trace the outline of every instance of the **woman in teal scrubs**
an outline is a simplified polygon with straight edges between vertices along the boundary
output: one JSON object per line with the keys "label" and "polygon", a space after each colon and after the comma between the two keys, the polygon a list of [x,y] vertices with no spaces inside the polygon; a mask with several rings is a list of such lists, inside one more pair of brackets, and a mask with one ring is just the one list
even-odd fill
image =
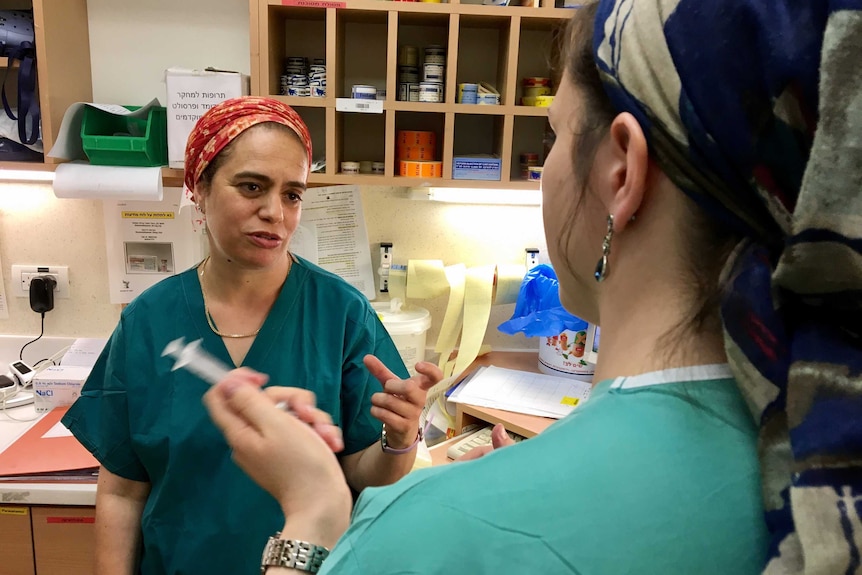
{"label": "woman in teal scrubs", "polygon": [[[349,494],[328,446],[304,424],[282,413],[247,383],[248,374],[234,372],[205,396],[208,408],[248,473],[279,498],[288,519],[265,547],[264,568],[271,574],[306,570],[303,555],[321,559],[326,574],[491,574],[666,575],[844,574],[860,572],[862,468],[862,332],[862,73],[862,5],[859,1],[772,0],[602,0],[577,11],[567,37],[564,74],[549,115],[557,139],[543,167],[543,210],[548,249],[559,278],[561,302],[575,314],[602,326],[602,340],[591,399],[537,437],[487,454],[477,460],[418,472],[392,486],[364,492],[348,525]],[[341,497],[292,497],[288,494],[313,487]],[[281,389],[275,398],[302,404],[292,389]]]}
{"label": "woman in teal scrubs", "polygon": [[[336,426],[343,477],[353,490],[394,482],[412,468],[419,416],[427,388],[438,378],[436,367],[418,364],[419,375],[409,380],[396,348],[364,296],[334,275],[288,252],[288,243],[300,220],[302,198],[311,160],[310,136],[303,122],[291,108],[269,98],[240,98],[222,103],[203,116],[190,136],[186,153],[186,184],[207,221],[210,255],[198,266],[163,281],[142,294],[125,309],[109,343],[64,422],[101,463],[97,496],[96,574],[101,575],[147,574],[252,573],[259,567],[260,541],[285,522],[278,503],[244,474],[231,459],[231,451],[200,403],[208,384],[183,370],[171,371],[175,360],[161,355],[168,343],[182,336],[186,341],[201,340],[202,347],[225,363],[269,374],[269,383],[293,386],[312,392],[327,427]],[[386,450],[381,449],[381,425],[386,427]]]}

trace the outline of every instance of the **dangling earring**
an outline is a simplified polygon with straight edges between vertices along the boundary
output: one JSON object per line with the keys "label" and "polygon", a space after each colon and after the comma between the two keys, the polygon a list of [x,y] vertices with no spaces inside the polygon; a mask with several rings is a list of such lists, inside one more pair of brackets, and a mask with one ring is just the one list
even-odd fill
{"label": "dangling earring", "polygon": [[609,214],[607,220],[607,231],[602,244],[602,257],[597,263],[594,275],[597,282],[601,282],[607,277],[609,269],[608,257],[610,252],[610,247],[614,232],[613,227],[614,218],[613,214]]}

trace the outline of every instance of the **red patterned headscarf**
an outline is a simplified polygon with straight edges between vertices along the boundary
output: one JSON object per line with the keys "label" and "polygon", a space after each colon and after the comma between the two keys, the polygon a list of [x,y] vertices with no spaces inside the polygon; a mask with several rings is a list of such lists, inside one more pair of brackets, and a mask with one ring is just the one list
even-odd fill
{"label": "red patterned headscarf", "polygon": [[208,165],[226,146],[247,129],[260,123],[273,122],[287,126],[298,135],[307,152],[309,171],[312,163],[312,147],[311,138],[306,125],[293,108],[274,99],[262,97],[244,96],[223,101],[206,112],[197,122],[189,136],[186,147],[184,184],[189,191],[193,191],[195,185]]}

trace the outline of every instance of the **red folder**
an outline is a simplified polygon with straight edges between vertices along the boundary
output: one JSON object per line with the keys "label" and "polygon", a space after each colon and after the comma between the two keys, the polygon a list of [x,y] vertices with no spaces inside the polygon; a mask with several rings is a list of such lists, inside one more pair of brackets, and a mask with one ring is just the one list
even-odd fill
{"label": "red folder", "polygon": [[40,476],[48,477],[60,475],[74,475],[85,476],[95,474],[101,464],[73,436],[57,437],[43,437],[65,414],[69,407],[58,407],[45,415],[31,428],[0,454],[0,478],[11,480],[36,478]]}

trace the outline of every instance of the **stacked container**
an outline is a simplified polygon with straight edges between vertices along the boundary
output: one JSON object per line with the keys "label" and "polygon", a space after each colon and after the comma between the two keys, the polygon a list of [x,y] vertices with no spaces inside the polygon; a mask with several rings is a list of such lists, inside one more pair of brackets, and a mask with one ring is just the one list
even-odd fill
{"label": "stacked container", "polygon": [[420,131],[400,130],[397,135],[396,155],[398,162],[397,171],[400,176],[411,177],[438,178],[442,177],[442,162],[436,159],[436,133],[427,131]]}

